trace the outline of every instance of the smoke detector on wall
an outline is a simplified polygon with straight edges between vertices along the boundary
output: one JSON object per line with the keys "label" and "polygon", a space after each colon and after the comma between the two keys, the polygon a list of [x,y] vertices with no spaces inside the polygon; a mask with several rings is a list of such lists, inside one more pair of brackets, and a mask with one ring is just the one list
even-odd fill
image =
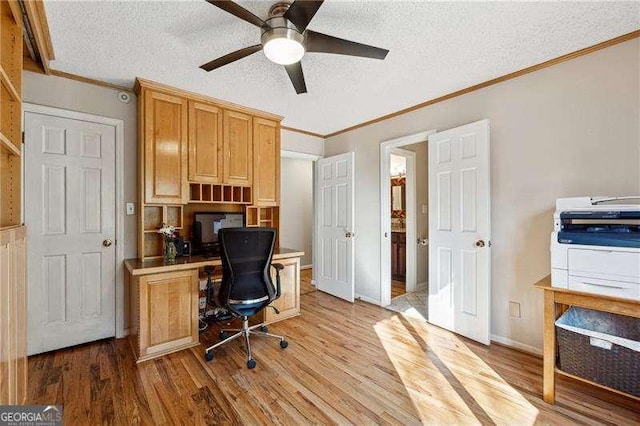
{"label": "smoke detector on wall", "polygon": [[131,95],[127,92],[126,92],[123,91],[118,93],[118,99],[122,102],[126,104],[128,104],[129,103],[131,99]]}

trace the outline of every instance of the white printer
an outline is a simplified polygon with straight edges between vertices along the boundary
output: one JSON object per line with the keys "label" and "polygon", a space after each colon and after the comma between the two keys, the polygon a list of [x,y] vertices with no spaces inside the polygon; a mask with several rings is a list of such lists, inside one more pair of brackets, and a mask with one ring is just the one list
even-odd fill
{"label": "white printer", "polygon": [[640,202],[640,197],[577,197],[557,199],[554,217],[554,231],[551,236],[551,262],[553,287],[630,299],[640,300],[640,204],[618,204],[629,201]]}

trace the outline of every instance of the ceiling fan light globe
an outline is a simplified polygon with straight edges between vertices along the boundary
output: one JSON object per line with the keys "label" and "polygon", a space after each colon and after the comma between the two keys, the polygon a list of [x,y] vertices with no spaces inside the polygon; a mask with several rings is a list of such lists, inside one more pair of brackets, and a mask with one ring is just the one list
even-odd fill
{"label": "ceiling fan light globe", "polygon": [[305,50],[302,44],[295,40],[286,38],[274,38],[263,44],[263,49],[266,57],[274,63],[282,65],[288,65],[299,62],[302,58],[304,56]]}

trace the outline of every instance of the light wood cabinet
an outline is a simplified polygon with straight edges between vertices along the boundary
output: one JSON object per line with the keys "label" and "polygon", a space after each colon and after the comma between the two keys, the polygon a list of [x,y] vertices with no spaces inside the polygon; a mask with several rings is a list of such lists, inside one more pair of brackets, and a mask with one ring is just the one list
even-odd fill
{"label": "light wood cabinet", "polygon": [[198,270],[191,270],[161,273],[136,277],[132,280],[131,291],[132,308],[134,321],[132,337],[136,348],[139,362],[179,350],[198,345],[199,341],[198,328]]}
{"label": "light wood cabinet", "polygon": [[27,388],[27,321],[26,256],[26,227],[15,227],[0,231],[0,367],[0,404],[24,404],[26,400]]}
{"label": "light wood cabinet", "polygon": [[144,171],[145,203],[159,203],[184,204],[188,203],[187,146],[187,116],[187,102],[184,98],[154,91],[143,93],[143,100],[144,108],[142,116],[144,123]]}
{"label": "light wood cabinet", "polygon": [[257,117],[253,119],[253,140],[254,152],[253,156],[254,160],[253,165],[253,196],[254,204],[260,206],[276,206],[279,204],[280,192],[280,126],[278,122]]}
{"label": "light wood cabinet", "polygon": [[223,114],[222,109],[212,105],[193,101],[189,101],[189,152],[188,173],[189,181],[201,183],[222,183],[223,173],[224,168],[222,142]]}
{"label": "light wood cabinet", "polygon": [[185,210],[187,216],[181,211],[177,222],[186,224],[182,236],[189,239],[190,212],[195,209],[205,211],[240,211],[240,205],[254,208],[247,215],[261,210],[254,226],[278,226],[277,213],[280,193],[280,116],[185,91],[143,79],[137,79],[134,89],[138,97],[138,153],[139,159],[138,256],[145,260],[161,257],[163,244],[161,237],[155,231],[166,221],[158,222],[159,212],[163,207],[191,204],[194,208]]}
{"label": "light wood cabinet", "polygon": [[224,133],[224,140],[223,144],[224,156],[224,165],[223,169],[224,183],[235,185],[252,185],[253,181],[252,177],[253,173],[253,141],[252,116],[237,111],[225,110],[223,123]]}
{"label": "light wood cabinet", "polygon": [[[269,323],[279,321],[291,317],[296,316],[300,314],[300,257],[278,260],[274,260],[273,263],[280,263],[284,265],[284,269],[280,271],[281,291],[281,297],[271,304],[281,312],[277,315],[274,310],[270,308],[263,309],[265,323]],[[275,271],[272,267],[272,279],[275,286]]]}

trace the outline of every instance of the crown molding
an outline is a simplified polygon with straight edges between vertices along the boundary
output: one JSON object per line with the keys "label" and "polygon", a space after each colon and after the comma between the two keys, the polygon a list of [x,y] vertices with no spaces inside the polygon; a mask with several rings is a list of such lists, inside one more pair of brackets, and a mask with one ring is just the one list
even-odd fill
{"label": "crown molding", "polygon": [[396,117],[450,99],[460,96],[512,79],[580,57],[636,38],[640,37],[640,29],[620,36],[555,58],[520,70],[512,73],[501,76],[445,95],[434,99],[428,100],[413,106],[340,130],[324,135],[325,139]]}
{"label": "crown molding", "polygon": [[320,134],[309,131],[304,130],[286,126],[281,126],[281,130],[286,130],[292,132],[298,133],[314,137],[324,139],[322,138],[326,137]]}

